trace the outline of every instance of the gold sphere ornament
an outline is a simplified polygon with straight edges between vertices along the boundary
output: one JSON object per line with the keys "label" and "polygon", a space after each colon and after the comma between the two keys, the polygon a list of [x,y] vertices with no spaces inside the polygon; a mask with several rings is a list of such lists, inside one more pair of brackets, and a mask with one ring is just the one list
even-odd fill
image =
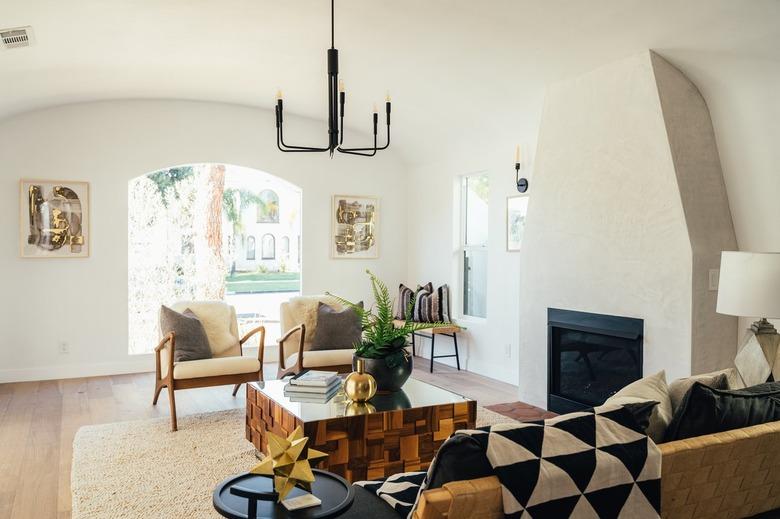
{"label": "gold sphere ornament", "polygon": [[371,414],[376,412],[376,408],[372,404],[365,402],[353,402],[355,401],[347,403],[345,407],[344,416],[355,416]]}
{"label": "gold sphere ornament", "polygon": [[373,376],[364,371],[365,365],[364,360],[360,358],[356,358],[356,371],[349,374],[346,378],[344,384],[344,391],[348,398],[354,402],[364,402],[370,399],[376,394],[377,388],[377,383]]}
{"label": "gold sphere ornament", "polygon": [[303,436],[303,429],[299,426],[286,438],[277,435],[267,431],[268,445],[268,453],[261,463],[253,468],[250,473],[274,477],[274,489],[278,494],[278,501],[282,501],[295,485],[311,492],[311,484],[315,479],[309,462],[327,457],[326,453],[309,448],[306,458],[300,459],[309,438]]}

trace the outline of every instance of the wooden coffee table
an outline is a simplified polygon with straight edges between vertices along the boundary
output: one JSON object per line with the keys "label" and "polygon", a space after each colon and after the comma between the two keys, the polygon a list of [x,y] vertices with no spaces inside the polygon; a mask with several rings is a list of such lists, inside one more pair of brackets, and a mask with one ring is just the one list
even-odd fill
{"label": "wooden coffee table", "polygon": [[266,452],[266,430],[285,437],[299,425],[303,428],[305,436],[310,438],[309,446],[329,454],[328,458],[320,462],[319,467],[342,476],[350,482],[377,479],[401,472],[426,470],[440,446],[455,430],[476,427],[476,402],[441,388],[410,378],[400,392],[385,394],[378,394],[369,402],[375,410],[369,414],[346,416],[354,411],[342,391],[325,404],[291,402],[284,394],[285,380],[249,383],[247,391],[246,436],[260,452]]}

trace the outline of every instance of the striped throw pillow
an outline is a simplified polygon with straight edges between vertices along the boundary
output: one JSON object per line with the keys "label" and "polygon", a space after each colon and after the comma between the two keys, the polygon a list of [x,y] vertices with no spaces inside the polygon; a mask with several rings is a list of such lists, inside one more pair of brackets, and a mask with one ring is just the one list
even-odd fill
{"label": "striped throw pillow", "polygon": [[448,323],[451,322],[450,313],[450,300],[449,287],[445,284],[433,290],[432,286],[429,286],[430,290],[422,289],[415,295],[415,301],[413,315],[413,320],[417,322],[429,323],[438,322]]}

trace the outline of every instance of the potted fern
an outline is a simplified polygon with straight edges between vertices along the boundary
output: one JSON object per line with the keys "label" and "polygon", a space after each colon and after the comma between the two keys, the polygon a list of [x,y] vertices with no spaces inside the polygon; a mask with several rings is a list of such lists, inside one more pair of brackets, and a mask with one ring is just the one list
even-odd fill
{"label": "potted fern", "polygon": [[405,311],[405,320],[397,326],[394,322],[393,307],[393,300],[390,296],[388,287],[370,271],[366,270],[370,278],[372,292],[376,303],[368,309],[333,294],[329,294],[341,303],[353,309],[360,316],[363,333],[361,342],[355,345],[355,352],[353,358],[353,369],[355,369],[357,359],[363,359],[365,371],[371,374],[377,382],[377,391],[399,391],[411,374],[413,365],[412,357],[406,349],[406,337],[416,330],[427,329],[447,325],[443,323],[421,323],[412,321],[411,317],[414,300]]}

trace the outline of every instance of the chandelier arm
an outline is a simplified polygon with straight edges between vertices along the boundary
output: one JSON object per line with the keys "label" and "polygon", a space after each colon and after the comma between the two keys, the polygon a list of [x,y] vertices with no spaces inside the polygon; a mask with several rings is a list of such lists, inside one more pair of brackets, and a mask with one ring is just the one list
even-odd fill
{"label": "chandelier arm", "polygon": [[282,145],[278,147],[283,151],[292,152],[296,151],[305,152],[322,152],[330,150],[328,147],[321,148],[317,147],[297,146],[289,145],[284,142],[283,137],[283,132],[281,124],[278,129],[277,133],[278,141]]}
{"label": "chandelier arm", "polygon": [[[378,134],[374,133],[374,148],[346,148],[338,147],[337,151],[348,154],[363,156],[371,157],[376,155],[378,149],[377,146],[377,135]],[[371,150],[371,153],[362,153],[362,151],[368,151]]]}
{"label": "chandelier arm", "polygon": [[[388,148],[390,144],[390,126],[388,123],[387,128],[387,137],[386,144],[380,147],[376,147],[376,149],[380,151]],[[349,150],[354,151],[370,151],[375,149],[370,147],[368,148],[349,148]]]}

